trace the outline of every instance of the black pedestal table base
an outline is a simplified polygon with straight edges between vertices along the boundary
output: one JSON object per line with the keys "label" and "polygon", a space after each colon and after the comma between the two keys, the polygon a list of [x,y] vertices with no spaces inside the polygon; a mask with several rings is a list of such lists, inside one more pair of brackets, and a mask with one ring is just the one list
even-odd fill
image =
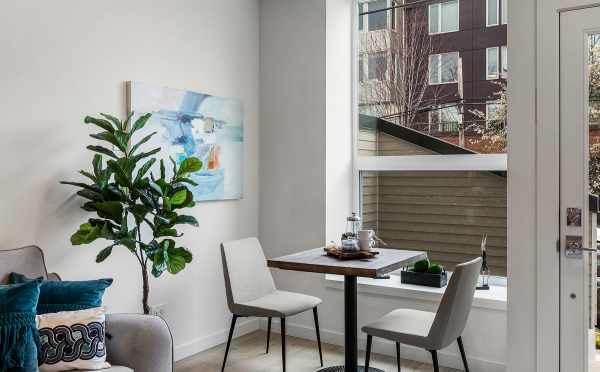
{"label": "black pedestal table base", "polygon": [[[329,366],[331,367],[327,367],[320,369],[318,369],[317,372],[344,372],[346,371],[344,366]],[[369,372],[386,372],[382,370],[377,368],[369,367]],[[366,371],[364,366],[358,366],[358,372],[366,372],[368,371]]]}

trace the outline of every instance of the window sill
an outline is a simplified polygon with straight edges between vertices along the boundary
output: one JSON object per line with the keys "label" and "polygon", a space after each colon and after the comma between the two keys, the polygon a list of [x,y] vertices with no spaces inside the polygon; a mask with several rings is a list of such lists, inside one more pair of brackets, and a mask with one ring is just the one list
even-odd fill
{"label": "window sill", "polygon": [[[401,283],[399,275],[391,275],[389,279],[358,278],[358,293],[364,293],[392,297],[404,298],[423,301],[439,302],[446,288],[437,288],[405,284]],[[477,308],[501,311],[507,311],[507,287],[492,285],[490,291],[476,291],[473,303],[473,308]],[[339,290],[343,290],[343,277],[338,275],[333,275],[325,274],[326,287]]]}

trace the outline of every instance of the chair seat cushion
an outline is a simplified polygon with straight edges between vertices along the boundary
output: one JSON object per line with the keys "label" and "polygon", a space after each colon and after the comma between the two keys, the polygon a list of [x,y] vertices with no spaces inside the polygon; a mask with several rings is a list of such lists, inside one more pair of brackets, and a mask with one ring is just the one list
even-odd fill
{"label": "chair seat cushion", "polygon": [[130,368],[121,366],[113,366],[110,368],[98,370],[79,370],[76,372],[134,372],[134,370]]}
{"label": "chair seat cushion", "polygon": [[410,309],[398,309],[387,314],[378,320],[363,327],[362,331],[372,336],[378,337],[405,344],[428,349],[433,348],[428,336],[436,314],[434,313]]}
{"label": "chair seat cushion", "polygon": [[242,316],[275,317],[284,317],[291,316],[311,309],[323,302],[319,298],[303,294],[276,290],[258,299],[235,305],[235,314]]}

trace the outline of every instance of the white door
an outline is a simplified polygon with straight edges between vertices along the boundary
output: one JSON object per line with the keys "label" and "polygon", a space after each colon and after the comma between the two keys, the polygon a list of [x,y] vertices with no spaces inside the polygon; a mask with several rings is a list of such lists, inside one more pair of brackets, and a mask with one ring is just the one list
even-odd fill
{"label": "white door", "polygon": [[595,357],[594,338],[594,329],[596,325],[595,276],[596,253],[595,213],[590,212],[589,201],[590,188],[589,183],[590,141],[596,142],[594,127],[596,116],[600,116],[600,110],[596,113],[596,106],[600,107],[594,98],[596,89],[600,90],[600,74],[595,68],[600,68],[600,8],[595,7],[564,12],[560,16],[560,179],[560,370],[564,372],[588,372]]}

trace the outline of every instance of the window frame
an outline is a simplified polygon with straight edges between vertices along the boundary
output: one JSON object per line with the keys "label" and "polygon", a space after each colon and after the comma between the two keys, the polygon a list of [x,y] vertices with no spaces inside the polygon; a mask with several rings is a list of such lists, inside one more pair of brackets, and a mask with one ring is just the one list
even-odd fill
{"label": "window frame", "polygon": [[499,0],[500,8],[500,23],[503,25],[507,25],[508,23],[508,6],[507,4],[509,0]]}
{"label": "window frame", "polygon": [[[395,29],[395,17],[387,13],[395,13],[393,12],[386,12],[386,24],[386,28],[374,30],[369,30],[369,19],[368,15],[359,16],[360,12],[368,12],[368,4],[378,0],[368,0],[366,1],[354,0],[356,9],[358,14],[356,20],[356,28],[360,33],[381,32],[381,31]],[[391,7],[394,0],[386,0],[386,7]],[[358,27],[362,24],[362,28]]]}
{"label": "window frame", "polygon": [[[455,80],[446,82],[442,81],[443,73],[443,69],[442,56],[447,55],[454,54],[457,56],[456,60],[458,65],[460,58],[460,52],[457,51],[455,52],[438,53],[429,55],[428,66],[428,85],[433,86],[439,85],[454,84],[458,84],[458,73]],[[431,82],[431,73],[430,73],[432,57],[437,57],[437,74],[438,82]]]}
{"label": "window frame", "polygon": [[[500,73],[501,69],[500,62],[501,59],[500,54],[500,47],[496,46],[497,47],[490,47],[486,48],[486,80],[496,80],[500,78]],[[495,74],[490,74],[490,51],[495,49],[496,51],[496,66],[497,70]]]}
{"label": "window frame", "polygon": [[[486,27],[492,27],[500,25],[501,19],[500,21],[501,16],[500,11],[500,6],[501,0],[484,0],[486,1]],[[497,17],[496,23],[491,23],[489,22],[490,18],[490,7],[489,5],[490,1],[495,1],[496,3],[496,19]]]}
{"label": "window frame", "polygon": [[[437,35],[451,33],[460,31],[460,0],[445,0],[440,2],[428,5],[427,13],[428,21],[428,31],[429,35]],[[457,5],[457,28],[454,30],[446,31],[442,31],[442,17],[443,19],[442,10],[442,4],[448,3],[456,1]],[[431,23],[431,7],[438,7],[437,27],[438,31],[436,32],[432,32],[430,27]]]}
{"label": "window frame", "polygon": [[353,8],[356,13],[352,21],[351,39],[352,45],[352,130],[352,143],[351,147],[352,157],[353,191],[352,189],[353,210],[360,212],[361,206],[361,193],[360,184],[361,172],[368,171],[384,171],[388,170],[399,171],[422,171],[435,170],[458,171],[507,171],[507,154],[478,154],[456,155],[415,155],[393,156],[359,156],[358,148],[359,130],[359,93],[361,83],[358,78],[358,72],[360,52],[359,46],[361,35],[368,29],[367,22],[363,22],[363,30],[358,29],[359,0],[353,0],[355,5]]}

